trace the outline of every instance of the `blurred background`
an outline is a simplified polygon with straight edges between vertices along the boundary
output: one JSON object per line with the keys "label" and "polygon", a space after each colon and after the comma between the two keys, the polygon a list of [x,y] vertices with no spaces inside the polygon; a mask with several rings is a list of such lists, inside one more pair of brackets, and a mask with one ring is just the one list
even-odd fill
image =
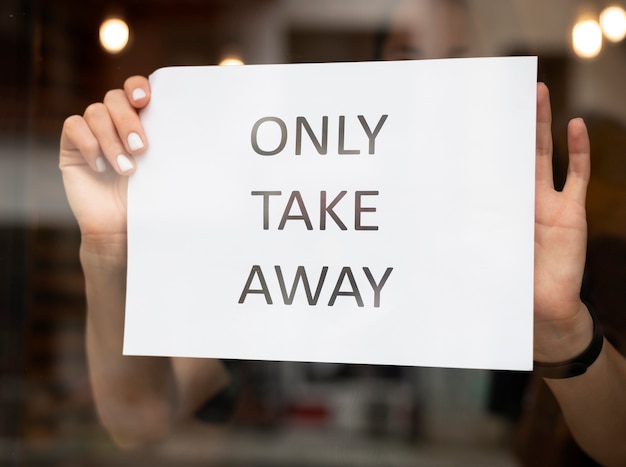
{"label": "blurred background", "polygon": [[[238,362],[241,393],[230,421],[218,426],[197,422],[182,427],[169,442],[128,453],[115,448],[98,423],[92,403],[84,352],[85,301],[78,252],[80,236],[64,195],[58,164],[58,141],[64,119],[103,97],[107,90],[122,86],[124,78],[136,74],[148,75],[159,67],[178,65],[260,64],[373,60],[376,56],[376,43],[396,0],[2,0],[0,7],[0,367],[0,465],[50,466],[201,465],[281,466],[384,465],[465,466],[570,465],[566,431],[544,387],[530,375],[472,370],[323,365],[273,362]],[[566,0],[468,0],[472,56],[539,55],[539,78],[550,86],[555,117],[556,181],[560,183],[566,163],[565,122],[573,116],[585,116],[591,133],[594,171],[588,201],[590,228],[589,292],[608,309],[624,309],[626,210],[626,41],[626,20],[617,13],[611,24],[602,13],[609,6],[626,7],[625,2]],[[620,314],[603,317],[616,331],[625,328]],[[617,331],[609,335],[623,351]],[[599,27],[600,17],[614,26]],[[610,293],[595,290],[598,282]]]}

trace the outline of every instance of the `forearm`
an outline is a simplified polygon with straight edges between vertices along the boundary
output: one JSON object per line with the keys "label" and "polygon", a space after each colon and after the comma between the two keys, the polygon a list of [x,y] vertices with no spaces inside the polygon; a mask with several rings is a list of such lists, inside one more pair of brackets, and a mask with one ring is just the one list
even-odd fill
{"label": "forearm", "polygon": [[570,430],[581,447],[604,466],[621,466],[626,465],[626,407],[626,361],[606,339],[603,349],[596,361],[590,366],[585,374],[576,377],[564,379],[545,379],[558,401]]}
{"label": "forearm", "polygon": [[[584,374],[564,379],[544,378],[558,401],[570,430],[582,449],[604,465],[626,465],[626,446],[623,442],[626,437],[626,361],[608,341],[604,340],[601,352]],[[582,302],[572,305],[574,311],[565,315],[569,318],[556,321],[535,321],[535,360],[543,363],[562,362],[581,354],[590,344],[594,335],[594,323],[588,308]]]}
{"label": "forearm", "polygon": [[127,357],[122,355],[126,269],[125,237],[116,245],[106,245],[84,240],[81,249],[81,260],[85,276],[87,303],[87,325],[86,329],[87,355],[95,402],[100,418],[115,440],[122,445],[132,445],[141,441],[163,437],[171,423],[175,394],[173,374],[170,362],[165,358],[141,357]]}
{"label": "forearm", "polygon": [[219,360],[204,359],[122,356],[126,282],[126,236],[115,241],[92,239],[84,240],[81,249],[81,260],[85,276],[88,311],[86,333],[88,362],[96,406],[101,420],[116,442],[123,446],[131,446],[166,437],[174,422],[187,417],[228,383],[229,376]]}

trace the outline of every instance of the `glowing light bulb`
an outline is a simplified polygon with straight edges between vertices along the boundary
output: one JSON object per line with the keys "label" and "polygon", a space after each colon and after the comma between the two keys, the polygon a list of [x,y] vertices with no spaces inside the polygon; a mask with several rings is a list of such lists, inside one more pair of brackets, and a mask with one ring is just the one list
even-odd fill
{"label": "glowing light bulb", "polygon": [[100,26],[99,35],[101,44],[106,51],[113,54],[121,52],[126,46],[129,40],[129,27],[122,19],[116,18],[111,18],[104,21]]}
{"label": "glowing light bulb", "polygon": [[575,52],[579,57],[588,59],[596,57],[600,53],[602,46],[602,31],[597,21],[589,19],[577,22],[572,29],[572,36],[573,48]]}
{"label": "glowing light bulb", "polygon": [[228,56],[226,57],[220,61],[219,65],[222,66],[232,66],[243,65],[244,63],[239,57],[235,56]]}
{"label": "glowing light bulb", "polygon": [[619,42],[626,37],[626,11],[619,6],[609,6],[602,11],[600,15],[600,24],[605,37],[612,42]]}

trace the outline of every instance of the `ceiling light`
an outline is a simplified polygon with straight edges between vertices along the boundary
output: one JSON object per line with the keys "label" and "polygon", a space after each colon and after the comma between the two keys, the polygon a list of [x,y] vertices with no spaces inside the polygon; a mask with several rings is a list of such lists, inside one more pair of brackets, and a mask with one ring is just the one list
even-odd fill
{"label": "ceiling light", "polygon": [[588,59],[596,57],[600,53],[602,46],[602,31],[597,21],[590,19],[577,22],[572,29],[572,38],[573,48],[575,52],[579,57]]}
{"label": "ceiling light", "polygon": [[113,54],[121,52],[126,46],[129,40],[129,27],[122,19],[116,18],[111,18],[104,21],[100,26],[99,35],[101,44],[106,51]]}
{"label": "ceiling light", "polygon": [[621,6],[610,6],[605,8],[600,15],[600,24],[605,37],[612,42],[620,42],[626,35],[626,12]]}

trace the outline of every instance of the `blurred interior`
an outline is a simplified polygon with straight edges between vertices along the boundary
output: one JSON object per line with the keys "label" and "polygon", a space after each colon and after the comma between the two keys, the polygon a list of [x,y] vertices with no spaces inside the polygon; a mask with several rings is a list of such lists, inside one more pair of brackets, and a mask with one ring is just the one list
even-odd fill
{"label": "blurred interior", "polygon": [[[251,64],[374,60],[376,40],[394,0],[3,0],[0,6],[0,41],[3,59],[0,84],[0,464],[39,466],[211,465],[272,466],[521,465],[525,450],[518,444],[532,420],[523,413],[529,397],[546,391],[527,374],[504,374],[487,371],[422,368],[381,368],[250,361],[241,371],[256,382],[254,389],[245,386],[231,422],[217,427],[195,422],[182,427],[168,443],[128,453],[115,447],[100,426],[93,408],[84,354],[85,301],[78,252],[80,236],[64,195],[58,164],[58,140],[64,119],[103,97],[107,90],[121,86],[126,77],[174,65],[216,65],[229,55]],[[626,251],[622,243],[626,230],[626,42],[606,41],[596,58],[582,59],[573,52],[570,37],[573,25],[583,17],[596,17],[608,2],[569,0],[469,0],[473,56],[539,55],[539,78],[551,87],[557,155],[566,154],[565,121],[574,116],[585,116],[590,128],[594,169],[588,202],[590,225],[590,293],[609,308],[625,307]],[[123,18],[130,28],[130,42],[120,53],[109,53],[99,44],[99,25],[111,15]],[[611,294],[603,294],[593,287],[595,283],[611,284]],[[564,176],[556,170],[557,183]],[[551,431],[559,432],[558,420]]]}

